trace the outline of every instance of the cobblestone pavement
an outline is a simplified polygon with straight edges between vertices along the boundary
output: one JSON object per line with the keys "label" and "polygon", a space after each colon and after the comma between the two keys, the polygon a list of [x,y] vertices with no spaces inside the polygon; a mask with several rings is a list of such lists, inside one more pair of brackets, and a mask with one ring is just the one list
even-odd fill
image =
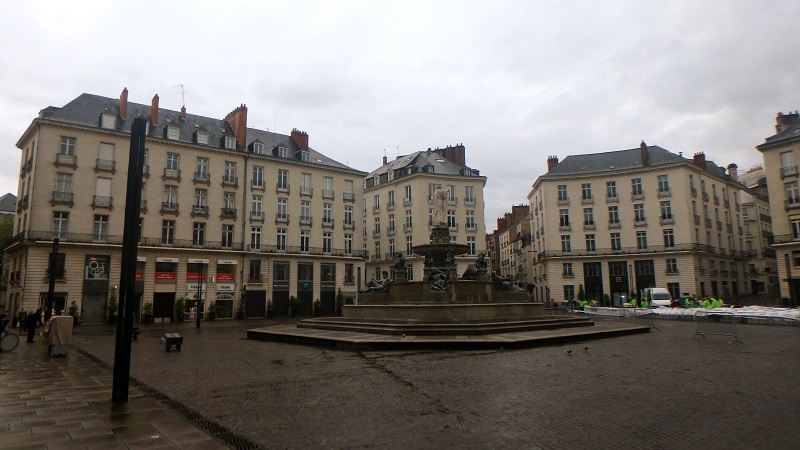
{"label": "cobblestone pavement", "polygon": [[[768,449],[797,448],[800,432],[797,421],[800,416],[800,327],[752,325],[738,326],[741,343],[730,344],[730,336],[696,336],[694,322],[657,320],[658,329],[645,334],[557,346],[508,351],[345,352],[295,345],[244,340],[244,329],[287,323],[286,319],[262,321],[217,321],[196,331],[193,324],[145,326],[139,340],[133,343],[132,376],[264,448],[512,448],[541,449],[604,448],[751,448]],[[72,344],[112,364],[114,337],[112,329],[82,327]],[[185,338],[182,352],[166,352],[158,337],[164,332],[179,331]]]}

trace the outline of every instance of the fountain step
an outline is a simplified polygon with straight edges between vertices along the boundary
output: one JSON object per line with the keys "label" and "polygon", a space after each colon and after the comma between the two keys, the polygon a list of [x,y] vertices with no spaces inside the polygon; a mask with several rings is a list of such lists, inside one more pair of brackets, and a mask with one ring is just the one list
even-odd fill
{"label": "fountain step", "polygon": [[394,335],[434,336],[439,335],[474,335],[556,329],[560,328],[594,326],[593,322],[585,317],[551,318],[535,317],[537,318],[522,318],[510,320],[447,322],[391,321],[349,320],[343,318],[328,318],[306,319],[297,324],[298,328],[308,328],[321,330]]}

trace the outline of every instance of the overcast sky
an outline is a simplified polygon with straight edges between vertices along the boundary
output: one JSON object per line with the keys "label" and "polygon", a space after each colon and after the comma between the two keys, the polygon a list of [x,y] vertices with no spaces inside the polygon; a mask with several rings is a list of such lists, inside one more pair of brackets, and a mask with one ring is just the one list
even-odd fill
{"label": "overcast sky", "polygon": [[0,68],[0,193],[18,193],[20,151],[15,144],[41,108],[63,105],[84,92],[115,98],[127,86],[131,102],[147,104],[158,93],[161,107],[178,111],[182,104],[179,84],[184,84],[187,111],[219,119],[243,102],[249,107],[248,126],[288,134],[295,127],[309,133],[311,147],[358,170],[370,171],[381,165],[381,157],[464,143],[467,163],[487,177],[485,218],[488,232],[496,228],[495,220],[514,204],[526,203],[531,184],[546,171],[546,158],[636,148],[642,140],[688,157],[699,151],[723,167],[734,161],[742,170],[763,161],[755,146],[774,133],[775,114],[800,109],[799,1],[558,1],[406,2],[402,1],[170,2],[106,2],[16,2],[4,8],[0,39],[4,45]]}

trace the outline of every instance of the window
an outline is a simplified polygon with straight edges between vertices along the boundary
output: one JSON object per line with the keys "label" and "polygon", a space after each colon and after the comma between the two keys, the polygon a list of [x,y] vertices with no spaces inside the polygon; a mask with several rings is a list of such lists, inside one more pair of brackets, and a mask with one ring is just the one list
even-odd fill
{"label": "window", "polygon": [[406,239],[406,255],[409,256],[413,255],[413,240],[411,236],[407,236]]}
{"label": "window", "polygon": [[353,207],[348,205],[344,207],[344,224],[347,225],[353,225]]}
{"label": "window", "polygon": [[311,220],[310,211],[310,201],[305,200],[307,201],[301,201],[300,220],[303,221],[309,221]]}
{"label": "window", "polygon": [[345,248],[344,250],[346,255],[352,255],[353,238],[353,234],[345,234],[345,238],[344,240],[345,244]]}
{"label": "window", "polygon": [[75,156],[75,147],[76,139],[69,137],[61,137],[61,142],[59,152],[60,155],[67,156]]}
{"label": "window", "polygon": [[300,251],[303,252],[308,252],[310,249],[310,231],[306,230],[302,230],[301,232],[300,239]]}
{"label": "window", "polygon": [[474,194],[474,190],[473,186],[465,186],[465,202],[468,204],[474,204],[475,200]]}
{"label": "window", "polygon": [[209,167],[209,158],[199,157],[198,156],[196,166],[196,179],[206,180],[208,179]]}
{"label": "window", "polygon": [[52,236],[54,238],[58,238],[64,240],[66,237],[68,223],[68,219],[69,213],[67,212],[56,211],[53,213]]}
{"label": "window", "polygon": [[395,240],[393,239],[389,239],[389,254],[388,252],[389,258],[393,258],[395,255]]}
{"label": "window", "polygon": [[668,258],[667,260],[666,258],[666,272],[669,273],[675,274],[679,272],[678,269],[677,259],[672,258]]}
{"label": "window", "polygon": [[586,248],[587,252],[594,252],[596,251],[596,247],[595,236],[594,234],[586,234],[585,236]]}
{"label": "window", "polygon": [[[332,178],[327,176],[323,178],[323,196],[328,198],[332,198],[333,194],[333,187],[332,189],[333,182]],[[393,200],[393,194],[391,197],[392,197]]]}
{"label": "window", "polygon": [[410,185],[408,185],[404,187],[404,201],[407,202],[411,202],[412,198],[412,190]]}
{"label": "window", "polygon": [[[790,223],[792,230],[793,239],[800,239],[800,219],[795,219],[790,222]],[[752,241],[748,241],[748,245],[752,245]]]}
{"label": "window", "polygon": [[670,202],[669,201],[665,201],[660,203],[661,205],[661,218],[665,220],[670,219],[672,219],[671,206]]}
{"label": "window", "polygon": [[585,183],[583,184],[582,185],[582,200],[588,200],[592,199],[591,184],[589,183]]}
{"label": "window", "polygon": [[228,149],[235,149],[236,147],[236,138],[232,136],[226,136],[225,139],[225,148]]}
{"label": "window", "polygon": [[[71,195],[68,196],[60,194],[70,194],[72,190],[72,183],[73,175],[68,173],[57,173],[55,187],[56,196],[53,200],[57,200],[61,199],[66,200],[71,200]],[[68,198],[61,198],[63,197],[70,197]]]}
{"label": "window", "polygon": [[574,285],[564,285],[563,288],[564,296],[564,300],[570,302],[575,300],[575,289]]}
{"label": "window", "polygon": [[669,186],[668,180],[668,176],[666,175],[660,175],[657,177],[658,183],[658,191],[661,193],[666,193],[670,191]]}
{"label": "window", "polygon": [[261,260],[254,259],[249,261],[249,282],[261,282]]}
{"label": "window", "polygon": [[668,249],[674,248],[675,244],[674,235],[673,229],[664,229],[663,231],[664,243],[665,248]]}
{"label": "window", "polygon": [[162,220],[162,233],[161,244],[174,244],[175,230],[175,220]]}
{"label": "window", "polygon": [[328,232],[324,232],[323,235],[323,253],[328,254],[332,253],[331,252],[332,246],[332,233]]}
{"label": "window", "polygon": [[235,193],[233,192],[225,192],[223,198],[223,208],[224,208],[230,212],[235,209]]}
{"label": "window", "polygon": [[597,262],[592,263],[584,263],[584,272],[586,277],[601,277],[601,263]]}
{"label": "window", "polygon": [[287,198],[277,198],[277,209],[276,218],[279,219],[284,220],[288,219],[287,210]]}
{"label": "window", "polygon": [[406,210],[405,213],[405,224],[406,228],[411,228],[412,226],[412,214],[411,210]]}
{"label": "window", "polygon": [[584,224],[585,226],[589,226],[594,225],[593,210],[593,208],[584,208]]}
{"label": "window", "polygon": [[177,153],[167,153],[166,158],[166,169],[168,170],[175,171],[179,170],[179,165],[180,155]]}
{"label": "window", "polygon": [[278,169],[278,174],[277,185],[278,189],[288,189],[288,170],[282,169]]}
{"label": "window", "polygon": [[617,196],[616,182],[614,181],[610,181],[606,183],[607,191],[607,197],[612,198],[616,198]]}
{"label": "window", "polygon": [[378,259],[381,257],[381,245],[380,241],[376,241],[374,242],[375,254],[375,258]]}
{"label": "window", "polygon": [[454,210],[447,210],[447,215],[448,227],[452,229],[457,228],[456,217],[456,211]]}
{"label": "window", "polygon": [[646,231],[637,231],[637,247],[639,250],[643,250],[647,249],[647,238]]}
{"label": "window", "polygon": [[567,186],[565,185],[558,185],[557,187],[558,197],[558,201],[567,201],[568,199]]}
{"label": "window", "polygon": [[643,222],[647,219],[645,219],[644,208],[644,204],[634,204],[634,218],[635,222]]}
{"label": "window", "polygon": [[448,203],[452,203],[456,201],[455,186],[453,185],[448,185],[447,188],[447,199],[446,199]]}
{"label": "window", "polygon": [[237,182],[236,175],[236,163],[229,161],[225,161],[225,169],[223,182],[232,184]]}
{"label": "window", "polygon": [[201,208],[205,208],[207,205],[207,196],[208,194],[206,189],[195,189],[195,202],[194,206]]}
{"label": "window", "polygon": [[108,215],[94,215],[93,232],[93,240],[96,241],[103,242],[107,240],[108,234]]}
{"label": "window", "polygon": [[379,211],[380,209],[380,196],[378,195],[374,195],[374,201],[373,210],[375,211]]}
{"label": "window", "polygon": [[571,251],[571,240],[569,235],[563,235],[561,236],[561,240],[562,252],[565,253],[570,253]]}
{"label": "window", "polygon": [[476,228],[475,219],[475,211],[473,210],[466,210],[466,227],[468,230],[472,230]]}
{"label": "window", "polygon": [[559,221],[560,227],[568,227],[570,226],[569,215],[569,210],[567,209],[560,209],[559,212]]}
{"label": "window", "polygon": [[171,140],[178,140],[179,138],[179,128],[176,126],[168,126],[167,129],[167,138]]}
{"label": "window", "polygon": [[193,246],[204,246],[205,230],[205,223],[195,222],[193,225]]}
{"label": "window", "polygon": [[632,186],[632,195],[636,196],[640,196],[644,194],[643,193],[641,178],[635,178],[631,180]]}
{"label": "window", "polygon": [[330,203],[324,203],[323,206],[323,223],[330,224],[331,224],[333,220],[332,217],[332,204]]}
{"label": "window", "polygon": [[250,249],[253,250],[260,251],[261,247],[261,227],[251,227],[251,234]]}
{"label": "window", "polygon": [[233,234],[234,224],[223,224],[222,229],[221,244],[223,248],[231,248],[233,244]]}
{"label": "window", "polygon": [[674,283],[667,283],[667,289],[670,293],[670,294],[673,299],[677,299],[681,297],[680,288],[680,283],[676,283],[672,282]]}
{"label": "window", "polygon": [[787,203],[790,205],[795,205],[800,204],[800,187],[798,186],[798,182],[791,182],[789,183],[785,183],[785,189],[787,197]]}
{"label": "window", "polygon": [[468,236],[467,239],[467,244],[469,249],[467,254],[471,256],[476,255],[476,240],[475,236]]}
{"label": "window", "polygon": [[263,218],[263,208],[262,210],[263,197],[260,195],[253,195],[251,203],[251,217],[259,219]]}
{"label": "window", "polygon": [[302,174],[301,194],[307,195],[311,195],[313,194],[311,178],[311,174],[305,173]]}
{"label": "window", "polygon": [[395,205],[395,198],[394,191],[389,191],[388,194],[387,206],[390,207],[394,207]]}
{"label": "window", "polygon": [[345,265],[344,278],[344,283],[346,284],[350,284],[354,283],[354,265],[351,263],[346,263]]}
{"label": "window", "polygon": [[252,179],[252,186],[257,187],[263,187],[264,183],[264,166],[253,166]]}
{"label": "window", "polygon": [[305,162],[309,162],[310,160],[310,152],[306,150],[302,150],[301,153],[301,160]]}
{"label": "window", "polygon": [[277,229],[276,248],[277,251],[286,251],[287,233],[287,229]]}
{"label": "window", "polygon": [[374,220],[374,233],[376,234],[380,234],[380,217],[375,217]]}
{"label": "window", "polygon": [[612,251],[621,251],[622,246],[621,245],[621,237],[620,233],[611,233],[610,235],[611,247]]}
{"label": "window", "polygon": [[620,223],[619,218],[618,206],[611,206],[609,208],[608,206],[609,220],[609,224],[618,224]]}
{"label": "window", "polygon": [[259,154],[259,155],[264,153],[264,144],[259,142],[255,142],[253,146],[253,153],[255,154]]}
{"label": "window", "polygon": [[562,263],[562,275],[565,277],[572,277],[574,276],[573,267],[572,263]]}
{"label": "window", "polygon": [[288,149],[285,147],[278,147],[277,151],[279,159],[280,158],[284,158],[284,159],[288,157]]}

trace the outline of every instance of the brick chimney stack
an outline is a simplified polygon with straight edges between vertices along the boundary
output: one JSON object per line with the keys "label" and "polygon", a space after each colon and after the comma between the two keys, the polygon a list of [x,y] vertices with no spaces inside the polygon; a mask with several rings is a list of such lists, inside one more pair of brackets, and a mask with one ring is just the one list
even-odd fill
{"label": "brick chimney stack", "polygon": [[247,146],[246,138],[247,118],[247,108],[245,104],[239,104],[241,105],[229,113],[224,120],[229,124],[233,131],[240,149]]}
{"label": "brick chimney stack", "polygon": [[309,137],[307,133],[294,128],[291,133],[291,136],[293,140],[298,146],[301,149],[309,149]]}
{"label": "brick chimney stack", "polygon": [[693,160],[694,164],[704,170],[707,168],[705,156],[703,152],[698,152],[694,154]]}
{"label": "brick chimney stack", "polygon": [[382,162],[383,160],[383,165],[386,165],[388,162],[387,156],[383,156]]}
{"label": "brick chimney stack", "polygon": [[549,156],[547,160],[547,164],[548,172],[554,168],[559,162],[559,158],[556,156]]}
{"label": "brick chimney stack", "polygon": [[732,163],[727,166],[728,172],[729,177],[734,181],[738,182],[738,166],[734,163]]}
{"label": "brick chimney stack", "polygon": [[442,149],[437,148],[434,152],[462,167],[466,166],[465,159],[465,148],[463,144],[459,144],[454,146],[448,146]]}
{"label": "brick chimney stack", "polygon": [[128,91],[126,86],[121,93],[119,103],[119,114],[121,119],[125,119],[127,115],[127,109]]}
{"label": "brick chimney stack", "polygon": [[647,165],[649,161],[649,156],[648,147],[644,141],[642,141],[640,145],[641,160],[642,164],[643,165]]}
{"label": "brick chimney stack", "polygon": [[181,111],[181,117],[182,119],[186,119],[186,110],[185,106],[182,106]]}
{"label": "brick chimney stack", "polygon": [[155,126],[156,125],[158,124],[159,106],[159,97],[157,94],[153,97],[151,105],[151,125]]}
{"label": "brick chimney stack", "polygon": [[776,121],[776,133],[780,133],[790,128],[797,123],[800,122],[800,115],[797,110],[793,113],[789,113],[785,115],[780,112],[777,114]]}

